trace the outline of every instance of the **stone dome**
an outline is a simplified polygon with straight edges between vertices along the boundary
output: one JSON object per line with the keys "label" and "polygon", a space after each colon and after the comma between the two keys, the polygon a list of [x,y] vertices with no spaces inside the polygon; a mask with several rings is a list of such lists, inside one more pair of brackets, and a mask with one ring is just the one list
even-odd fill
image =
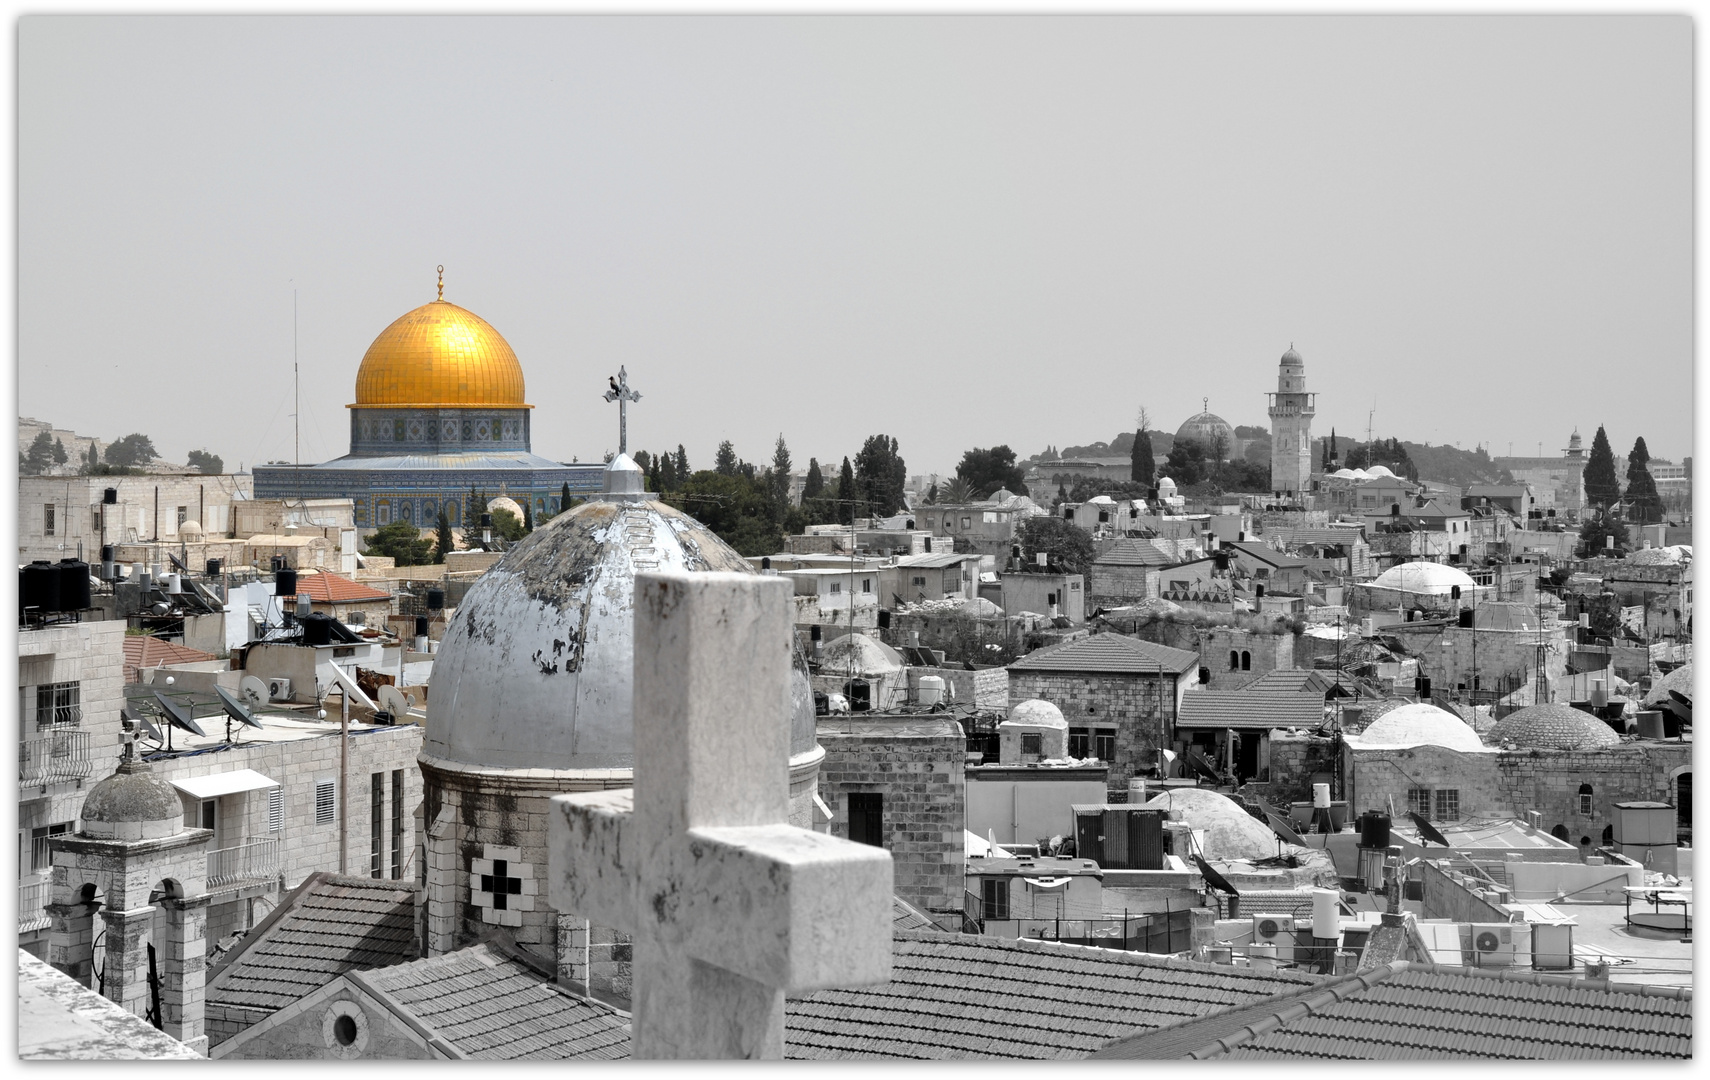
{"label": "stone dome", "polygon": [[1058,707],[1050,702],[1039,699],[1029,699],[1018,703],[1009,710],[1007,722],[1038,727],[1067,728],[1066,720]]}
{"label": "stone dome", "polygon": [[1226,454],[1233,451],[1235,440],[1234,428],[1222,418],[1208,411],[1204,411],[1189,418],[1178,429],[1175,435],[1176,441],[1193,440],[1198,442],[1209,451],[1216,435],[1221,433],[1227,441]]}
{"label": "stone dome", "polygon": [[1457,584],[1468,597],[1475,586],[1473,579],[1461,570],[1442,564],[1426,562],[1407,562],[1391,567],[1372,582],[1373,587],[1430,595],[1448,595]]}
{"label": "stone dome", "polygon": [[512,547],[468,592],[448,627],[436,660],[423,749],[423,757],[495,770],[633,768],[634,577],[638,570],[755,572],[749,563],[695,519],[636,490],[633,462],[621,454],[607,467],[606,494],[556,516]]}
{"label": "stone dome", "polygon": [[1298,365],[1303,364],[1303,359],[1292,346],[1280,358],[1279,365]]}
{"label": "stone dome", "polygon": [[1253,860],[1274,857],[1278,851],[1276,836],[1268,826],[1259,822],[1235,801],[1217,792],[1196,788],[1174,788],[1144,803],[1146,809],[1180,810],[1182,819],[1193,829],[1203,830],[1206,859]]}
{"label": "stone dome", "polygon": [[514,516],[521,522],[524,518],[524,512],[522,507],[514,500],[506,496],[501,495],[489,501],[486,506],[486,511],[491,514],[499,510],[505,510]]}
{"label": "stone dome", "polygon": [[1364,470],[1366,478],[1397,478],[1395,473],[1386,466],[1379,464],[1375,464]]}
{"label": "stone dome", "polygon": [[1545,703],[1522,708],[1496,723],[1487,736],[1492,744],[1512,743],[1521,748],[1564,750],[1586,750],[1618,745],[1621,739],[1607,724],[1595,717],[1562,703]]}
{"label": "stone dome", "polygon": [[182,832],[184,811],[178,792],[171,784],[154,773],[148,763],[134,760],[121,763],[115,773],[94,785],[88,792],[81,811],[82,833],[91,838],[128,841],[168,837]]}
{"label": "stone dome", "polygon": [[1408,703],[1405,699],[1391,698],[1392,699],[1368,700],[1361,703],[1360,714],[1357,720],[1345,715],[1342,725],[1343,734],[1359,734],[1385,714]]}
{"label": "stone dome", "polygon": [[1643,700],[1643,705],[1648,709],[1660,703],[1672,700],[1671,691],[1678,692],[1691,699],[1693,693],[1693,664],[1688,662],[1653,683]]}
{"label": "stone dome", "polygon": [[1421,702],[1405,704],[1388,711],[1376,720],[1367,724],[1357,738],[1366,745],[1398,746],[1433,745],[1456,750],[1480,750],[1484,745],[1476,732],[1461,718],[1433,705]]}
{"label": "stone dome", "polygon": [[188,519],[178,525],[180,536],[185,539],[191,541],[201,538],[205,534],[202,525],[194,519]]}
{"label": "stone dome", "polygon": [[840,676],[850,673],[867,678],[894,674],[901,671],[904,665],[901,655],[893,648],[864,633],[857,632],[843,636],[822,645],[821,673],[834,673]]}
{"label": "stone dome", "polygon": [[1158,485],[1158,489],[1160,498],[1168,498],[1173,497],[1177,490],[1177,486],[1173,480],[1167,476],[1160,478]]}
{"label": "stone dome", "polygon": [[490,406],[524,408],[524,380],[520,363],[507,341],[490,325],[476,314],[440,299],[403,314],[380,333],[364,355],[357,375],[355,407],[445,407]]}

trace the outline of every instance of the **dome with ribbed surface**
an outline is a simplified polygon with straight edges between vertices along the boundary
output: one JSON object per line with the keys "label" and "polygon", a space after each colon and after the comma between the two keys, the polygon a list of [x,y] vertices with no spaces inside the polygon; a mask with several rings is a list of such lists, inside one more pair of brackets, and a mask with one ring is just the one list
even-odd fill
{"label": "dome with ribbed surface", "polygon": [[1619,745],[1619,736],[1602,720],[1562,703],[1545,703],[1520,709],[1497,723],[1488,734],[1489,742],[1498,745],[1510,742],[1519,748],[1565,750],[1587,750]]}
{"label": "dome with ribbed surface", "polygon": [[480,316],[441,299],[407,312],[383,330],[367,350],[357,374],[355,407],[459,407],[478,406],[525,407],[523,373],[518,359],[506,340]]}

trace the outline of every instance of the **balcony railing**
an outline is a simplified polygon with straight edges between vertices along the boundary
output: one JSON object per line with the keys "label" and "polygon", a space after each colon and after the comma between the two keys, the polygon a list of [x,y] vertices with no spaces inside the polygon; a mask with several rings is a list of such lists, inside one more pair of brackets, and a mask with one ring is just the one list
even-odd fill
{"label": "balcony railing", "polygon": [[20,744],[20,784],[42,786],[79,781],[91,776],[90,732],[78,730],[63,730],[43,734],[38,737],[22,740]]}
{"label": "balcony railing", "polygon": [[50,925],[50,919],[44,908],[51,898],[51,878],[37,877],[19,882],[19,921],[18,932],[22,934],[46,928]]}
{"label": "balcony railing", "polygon": [[77,727],[81,725],[83,715],[80,704],[60,704],[51,706],[38,706],[36,710],[36,721],[38,729]]}
{"label": "balcony railing", "polygon": [[261,884],[277,878],[281,867],[281,846],[279,838],[268,838],[208,852],[206,882],[209,892],[237,889],[248,885]]}

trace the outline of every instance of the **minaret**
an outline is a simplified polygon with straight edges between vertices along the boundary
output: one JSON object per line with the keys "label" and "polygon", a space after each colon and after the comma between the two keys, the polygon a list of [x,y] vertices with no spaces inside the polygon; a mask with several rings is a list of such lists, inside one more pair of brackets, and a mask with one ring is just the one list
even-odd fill
{"label": "minaret", "polygon": [[1278,497],[1297,497],[1307,490],[1312,469],[1310,425],[1315,412],[1315,395],[1305,392],[1304,362],[1291,346],[1280,361],[1277,392],[1270,394],[1268,413],[1271,421],[1273,446],[1271,487]]}

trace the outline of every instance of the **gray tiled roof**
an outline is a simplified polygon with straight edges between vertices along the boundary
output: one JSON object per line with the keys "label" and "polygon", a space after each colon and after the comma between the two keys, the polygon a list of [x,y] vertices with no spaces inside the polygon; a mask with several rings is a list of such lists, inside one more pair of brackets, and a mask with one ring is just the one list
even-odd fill
{"label": "gray tiled roof", "polygon": [[409,882],[318,873],[309,877],[208,974],[207,1003],[270,1012],[291,1004],[351,969],[377,968],[413,959],[419,951],[415,943],[413,889]]}
{"label": "gray tiled roof", "polygon": [[1334,687],[1334,680],[1315,670],[1309,669],[1276,669],[1259,675],[1237,687],[1240,691],[1285,691],[1297,693],[1316,693],[1321,697]]}
{"label": "gray tiled roof", "polygon": [[878,987],[820,990],[786,1002],[786,1056],[799,1059],[964,1058],[1056,1059],[1084,1056],[1114,1038],[1318,984],[1319,977],[1288,971],[1264,973],[1129,952],[979,936],[922,932],[895,933],[892,980]]}
{"label": "gray tiled roof", "polygon": [[1009,665],[1010,670],[1145,674],[1184,673],[1197,667],[1199,657],[1193,652],[1164,646],[1112,633],[1102,633],[1033,652]]}
{"label": "gray tiled roof", "polygon": [[1223,546],[1235,553],[1243,554],[1279,568],[1301,567],[1305,565],[1304,560],[1272,548],[1265,544],[1249,541],[1236,541],[1227,543]]}
{"label": "gray tiled roof", "polygon": [[490,940],[446,954],[355,975],[352,980],[383,992],[434,1034],[470,1058],[496,1060],[616,1059],[629,1057],[630,1033],[627,1018],[600,1003],[581,998],[551,984],[549,976]]}
{"label": "gray tiled roof", "polygon": [[1484,970],[1395,962],[1308,991],[1160,1031],[1121,1039],[1094,1055],[1103,1058],[1315,1058],[1412,1060],[1454,1058],[1561,1059],[1651,1059],[1691,1057],[1691,990],[1612,985],[1605,980],[1583,980],[1511,970]]}
{"label": "gray tiled roof", "polygon": [[1132,538],[1121,538],[1105,552],[1094,559],[1094,565],[1111,566],[1167,566],[1177,562],[1148,540]]}
{"label": "gray tiled roof", "polygon": [[1322,694],[1242,688],[1230,691],[1191,689],[1183,694],[1177,716],[1177,726],[1210,726],[1240,728],[1318,727],[1324,720]]}
{"label": "gray tiled roof", "polygon": [[921,930],[942,932],[942,928],[917,908],[898,897],[893,896],[893,930]]}

